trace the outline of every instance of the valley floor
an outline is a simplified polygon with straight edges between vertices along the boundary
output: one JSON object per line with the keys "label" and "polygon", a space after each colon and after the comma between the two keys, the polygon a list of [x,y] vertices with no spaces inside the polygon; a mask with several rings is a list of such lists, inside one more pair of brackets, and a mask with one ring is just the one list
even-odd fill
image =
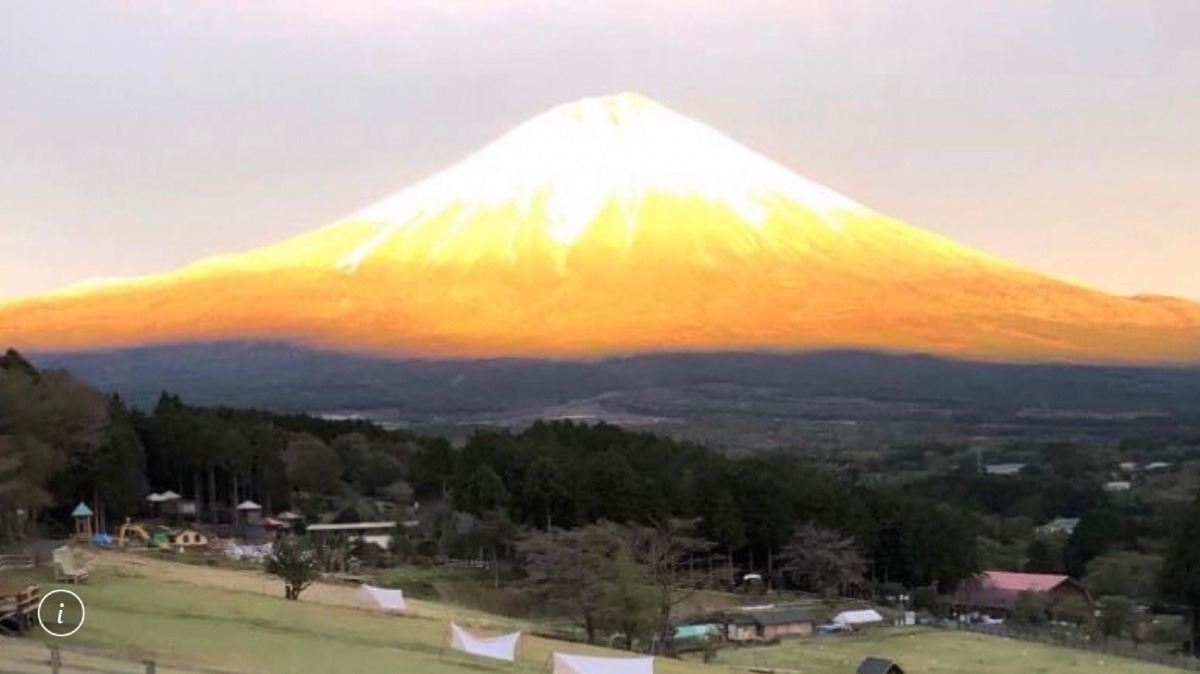
{"label": "valley floor", "polygon": [[[603,654],[603,650],[531,637],[523,638],[516,668],[468,659],[443,649],[450,618],[481,632],[530,628],[527,624],[445,604],[414,600],[406,617],[384,616],[364,606],[355,587],[320,584],[307,589],[298,603],[283,600],[281,582],[258,573],[187,565],[131,555],[104,553],[92,558],[92,579],[77,590],[87,605],[87,623],[77,634],[62,641],[67,674],[80,665],[137,673],[141,658],[155,658],[160,674],[215,667],[250,674],[383,674],[387,671],[454,674],[484,671],[544,673],[552,651]],[[1165,674],[1168,669],[1086,653],[971,634],[894,629],[859,636],[795,641],[769,648],[723,651],[715,667],[692,661],[656,660],[656,674],[729,671],[753,666],[785,669],[810,674],[850,674],[864,655],[893,657],[912,674],[1103,671],[1113,674]],[[45,660],[46,645],[28,640],[0,642],[0,671],[39,673],[49,669],[32,663]]]}

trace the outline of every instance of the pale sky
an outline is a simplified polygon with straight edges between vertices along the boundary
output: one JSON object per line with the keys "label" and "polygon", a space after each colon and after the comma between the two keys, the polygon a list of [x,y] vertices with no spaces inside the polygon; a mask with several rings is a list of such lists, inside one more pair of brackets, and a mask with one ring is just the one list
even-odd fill
{"label": "pale sky", "polygon": [[1200,298],[1200,6],[1196,0],[796,0],[667,2],[662,0],[336,0],[0,0],[0,297],[36,293],[90,278],[163,272],[201,257],[267,244],[319,227],[446,167],[518,123],[554,105],[587,96],[634,90],[711,126],[800,173],[881,212],[1037,269],[1120,293],[1152,292]]}

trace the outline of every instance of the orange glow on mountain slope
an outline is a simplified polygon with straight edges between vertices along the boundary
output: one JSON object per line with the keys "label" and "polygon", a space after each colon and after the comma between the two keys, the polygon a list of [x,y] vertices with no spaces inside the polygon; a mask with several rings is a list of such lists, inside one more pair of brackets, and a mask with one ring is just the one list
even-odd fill
{"label": "orange glow on mountain slope", "polygon": [[169,274],[78,289],[0,305],[0,343],[31,349],[77,349],[222,339],[287,339],[318,346],[396,355],[581,357],[646,351],[858,347],[1009,360],[1200,362],[1200,306],[1167,298],[1122,298],[1053,280],[880,215],[640,96],[624,95],[561,106],[529,121],[453,168],[328,227],[272,247],[203,261]]}

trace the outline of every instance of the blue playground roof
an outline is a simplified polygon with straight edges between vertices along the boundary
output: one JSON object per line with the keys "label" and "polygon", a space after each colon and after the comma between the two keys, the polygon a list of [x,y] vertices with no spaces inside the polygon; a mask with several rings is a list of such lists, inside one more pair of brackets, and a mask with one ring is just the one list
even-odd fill
{"label": "blue playground roof", "polygon": [[93,512],[86,504],[81,501],[76,507],[72,513],[72,517],[79,518],[92,516]]}

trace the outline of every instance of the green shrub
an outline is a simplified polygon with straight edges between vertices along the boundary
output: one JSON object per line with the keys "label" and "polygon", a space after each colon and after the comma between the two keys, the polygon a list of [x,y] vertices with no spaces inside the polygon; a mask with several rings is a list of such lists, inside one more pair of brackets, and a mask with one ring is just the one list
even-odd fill
{"label": "green shrub", "polygon": [[938,618],[944,619],[949,617],[953,608],[953,598],[939,594],[934,587],[924,587],[914,590],[911,596],[912,607],[915,611],[926,612]]}
{"label": "green shrub", "polygon": [[287,535],[279,538],[275,543],[271,553],[264,562],[264,568],[267,573],[277,576],[285,581],[285,598],[289,600],[297,600],[301,592],[320,576],[320,566],[316,551],[305,539],[292,535]]}
{"label": "green shrub", "polygon": [[1018,597],[1013,607],[1011,619],[1015,624],[1027,626],[1041,625],[1047,622],[1049,618],[1049,609],[1048,604],[1042,596],[1036,593],[1028,592],[1022,592]]}
{"label": "green shrub", "polygon": [[460,580],[466,578],[473,578],[474,574],[470,570],[454,569],[435,567],[402,566],[380,572],[376,577],[376,583],[382,587],[402,590],[406,596],[423,599],[437,599],[438,595],[436,587],[436,582],[444,580]]}

